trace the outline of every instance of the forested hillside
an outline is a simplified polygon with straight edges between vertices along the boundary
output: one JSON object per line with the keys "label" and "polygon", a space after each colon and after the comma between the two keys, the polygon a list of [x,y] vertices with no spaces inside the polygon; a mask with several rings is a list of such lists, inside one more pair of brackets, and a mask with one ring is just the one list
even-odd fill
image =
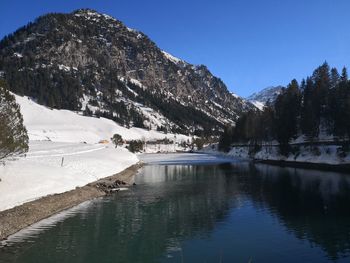
{"label": "forested hillside", "polygon": [[266,105],[262,111],[254,110],[243,114],[237,122],[235,127],[227,127],[224,134],[221,138],[219,148],[222,150],[228,151],[233,144],[247,144],[253,147],[257,151],[260,149],[261,145],[276,142],[279,146],[280,154],[287,155],[294,150],[290,143],[303,143],[316,144],[320,142],[334,143],[342,145],[342,149],[345,153],[349,150],[350,128],[350,82],[348,78],[347,70],[344,66],[340,74],[336,68],[331,68],[326,62],[316,69],[311,76],[302,80],[300,84],[294,79],[290,83],[281,93],[274,102]]}

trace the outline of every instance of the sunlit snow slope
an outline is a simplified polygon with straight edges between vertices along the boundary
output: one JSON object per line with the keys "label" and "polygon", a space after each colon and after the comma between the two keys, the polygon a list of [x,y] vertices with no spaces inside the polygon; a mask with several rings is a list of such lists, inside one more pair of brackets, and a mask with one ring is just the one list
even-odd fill
{"label": "sunlit snow slope", "polygon": [[[128,129],[119,125],[113,121],[105,118],[86,117],[71,111],[63,110],[50,109],[44,106],[38,104],[26,97],[21,97],[16,95],[16,101],[20,104],[22,113],[24,118],[24,123],[28,131],[30,140],[49,140],[55,142],[74,142],[78,143],[82,142],[91,143],[97,143],[102,140],[108,140],[116,133],[121,135],[126,140],[141,140],[139,139],[151,140],[169,138],[173,138],[175,134],[166,134],[152,130],[151,131],[139,128],[132,128]],[[190,137],[182,135],[176,135],[177,140],[186,140]]]}

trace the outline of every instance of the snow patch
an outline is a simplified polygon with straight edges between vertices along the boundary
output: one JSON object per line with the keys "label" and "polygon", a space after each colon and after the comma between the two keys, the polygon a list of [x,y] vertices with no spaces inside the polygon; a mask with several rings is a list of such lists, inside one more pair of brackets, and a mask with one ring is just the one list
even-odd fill
{"label": "snow patch", "polygon": [[251,101],[250,101],[254,106],[260,110],[264,110],[263,109],[265,105],[265,104],[259,101],[253,100]]}
{"label": "snow patch", "polygon": [[63,70],[67,72],[68,70],[69,72],[71,68],[67,66],[60,64],[58,66],[60,70]]}
{"label": "snow patch", "polygon": [[136,33],[140,32],[136,30],[128,27],[125,28],[130,32]]}
{"label": "snow patch", "polygon": [[130,82],[133,84],[138,86],[142,88],[144,87],[142,83],[138,80],[136,79],[130,78]]}
{"label": "snow patch", "polygon": [[174,63],[177,64],[181,62],[182,62],[184,61],[164,51],[162,51],[163,55],[169,60]]}
{"label": "snow patch", "polygon": [[238,95],[232,92],[231,91],[231,95],[236,98],[240,98]]}
{"label": "snow patch", "polygon": [[13,55],[18,58],[22,58],[23,56],[23,55],[17,52],[16,51]]}

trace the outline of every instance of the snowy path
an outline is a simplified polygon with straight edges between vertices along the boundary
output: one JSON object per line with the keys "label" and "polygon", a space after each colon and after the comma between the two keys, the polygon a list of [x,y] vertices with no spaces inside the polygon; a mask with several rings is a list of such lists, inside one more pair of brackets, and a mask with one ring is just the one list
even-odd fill
{"label": "snowy path", "polygon": [[[73,143],[72,147],[70,144],[63,144],[60,148],[57,142],[57,147],[56,149],[46,150],[38,150],[32,149],[35,144],[35,142],[33,142],[31,146],[31,151],[27,154],[27,158],[31,159],[32,158],[54,157],[61,157],[68,156],[77,155],[85,153],[89,153],[99,151],[108,148],[108,146],[102,146],[96,145],[95,149],[92,145],[87,145],[83,147],[85,144],[78,145]],[[40,142],[39,147],[44,143],[46,142]],[[82,149],[86,148],[86,150]]]}

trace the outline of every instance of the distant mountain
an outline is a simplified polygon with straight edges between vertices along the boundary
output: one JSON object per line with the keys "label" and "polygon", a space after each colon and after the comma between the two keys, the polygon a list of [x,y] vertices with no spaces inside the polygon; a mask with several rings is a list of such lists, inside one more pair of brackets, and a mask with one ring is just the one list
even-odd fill
{"label": "distant mountain", "polygon": [[88,9],[82,9],[66,14],[55,13],[42,16],[3,39],[0,43],[0,72],[9,83],[13,92],[34,98],[38,103],[54,108],[82,111],[87,115],[103,116],[112,119],[125,126],[134,126],[175,132],[201,134],[214,134],[223,129],[224,125],[234,123],[242,112],[253,108],[252,104],[230,93],[224,83],[216,77],[203,65],[192,65],[161,50],[143,33],[127,27],[121,22],[107,15]]}
{"label": "distant mountain", "polygon": [[257,108],[262,109],[264,106],[268,101],[273,102],[275,101],[278,95],[282,92],[283,86],[275,86],[277,87],[270,86],[272,87],[268,87],[260,91],[261,92],[254,93],[247,98],[248,102],[249,101],[257,107]]}

